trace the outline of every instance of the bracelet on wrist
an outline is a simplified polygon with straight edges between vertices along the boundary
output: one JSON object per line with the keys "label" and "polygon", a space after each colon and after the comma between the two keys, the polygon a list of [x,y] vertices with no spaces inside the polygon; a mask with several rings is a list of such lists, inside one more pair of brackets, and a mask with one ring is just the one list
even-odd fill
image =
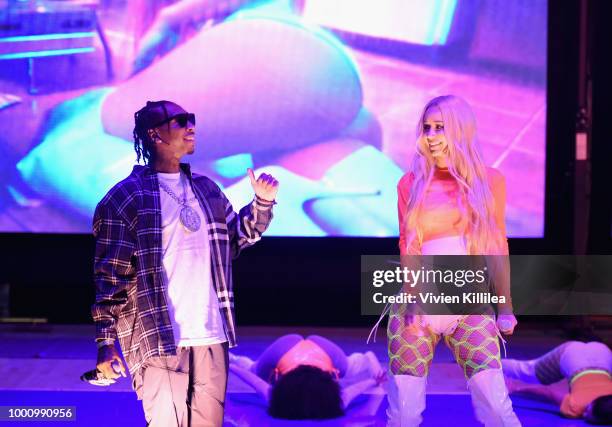
{"label": "bracelet on wrist", "polygon": [[261,197],[257,195],[255,195],[256,201],[259,204],[265,206],[272,206],[276,204],[278,203],[274,200],[268,200]]}

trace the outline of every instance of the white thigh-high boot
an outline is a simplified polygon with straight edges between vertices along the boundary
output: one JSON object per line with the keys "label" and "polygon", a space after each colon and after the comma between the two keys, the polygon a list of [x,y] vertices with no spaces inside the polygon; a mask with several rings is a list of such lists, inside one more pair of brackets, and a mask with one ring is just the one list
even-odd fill
{"label": "white thigh-high boot", "polygon": [[471,395],[476,418],[487,427],[520,427],[521,424],[513,410],[511,401],[508,394],[503,374],[501,369],[487,369],[478,373],[468,380],[468,385]]}
{"label": "white thigh-high boot", "polygon": [[424,411],[426,403],[426,389],[427,377],[420,377],[408,375],[393,375],[389,372],[387,386],[388,409],[387,410],[387,427],[414,427],[419,426],[422,421],[421,413]]}
{"label": "white thigh-high boot", "polygon": [[541,384],[535,373],[535,368],[536,360],[525,360],[525,361],[513,359],[501,359],[502,369],[505,376],[522,381],[523,382],[533,384]]}

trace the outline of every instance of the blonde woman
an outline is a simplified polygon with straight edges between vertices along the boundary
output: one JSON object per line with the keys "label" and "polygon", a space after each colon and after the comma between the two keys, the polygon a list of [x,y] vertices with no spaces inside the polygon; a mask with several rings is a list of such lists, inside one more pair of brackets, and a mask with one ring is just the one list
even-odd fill
{"label": "blonde woman", "polygon": [[[477,141],[475,119],[469,105],[459,97],[448,95],[432,99],[424,108],[418,124],[416,152],[409,170],[398,183],[398,205],[400,236],[400,255],[508,255],[504,221],[505,199],[505,179],[498,170],[485,167]],[[434,315],[418,314],[404,305],[396,304],[391,307],[388,326],[388,339],[390,363],[388,426],[418,426],[422,419],[421,414],[425,407],[426,380],[437,342],[442,335],[466,375],[477,419],[487,426],[521,426],[509,399],[501,369],[498,333],[511,334],[517,322],[513,314],[509,288],[507,257],[492,256],[496,287],[496,295],[505,295],[506,302],[497,306],[497,318],[492,307],[488,314],[450,315]]]}

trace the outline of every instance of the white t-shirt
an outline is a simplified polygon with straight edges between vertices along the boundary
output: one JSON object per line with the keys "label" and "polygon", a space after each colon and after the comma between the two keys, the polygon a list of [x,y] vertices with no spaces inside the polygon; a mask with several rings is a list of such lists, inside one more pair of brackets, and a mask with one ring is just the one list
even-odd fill
{"label": "white t-shirt", "polygon": [[227,341],[217,298],[212,281],[211,270],[210,247],[206,219],[185,175],[181,173],[157,173],[160,183],[165,183],[182,202],[186,191],[189,206],[197,212],[201,220],[201,225],[198,231],[193,232],[184,227],[180,220],[181,205],[164,190],[160,184],[160,196],[162,215],[162,238],[163,260],[167,283],[166,296],[176,345],[181,347],[210,345]]}

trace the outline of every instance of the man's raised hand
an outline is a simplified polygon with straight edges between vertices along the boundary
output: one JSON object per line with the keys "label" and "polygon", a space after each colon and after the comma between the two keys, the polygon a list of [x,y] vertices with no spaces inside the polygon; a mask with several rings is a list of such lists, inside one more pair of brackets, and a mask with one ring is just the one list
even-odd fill
{"label": "man's raised hand", "polygon": [[251,184],[256,195],[261,199],[271,202],[275,200],[276,195],[278,191],[279,183],[273,176],[265,173],[262,173],[257,179],[252,169],[248,168],[247,171]]}

